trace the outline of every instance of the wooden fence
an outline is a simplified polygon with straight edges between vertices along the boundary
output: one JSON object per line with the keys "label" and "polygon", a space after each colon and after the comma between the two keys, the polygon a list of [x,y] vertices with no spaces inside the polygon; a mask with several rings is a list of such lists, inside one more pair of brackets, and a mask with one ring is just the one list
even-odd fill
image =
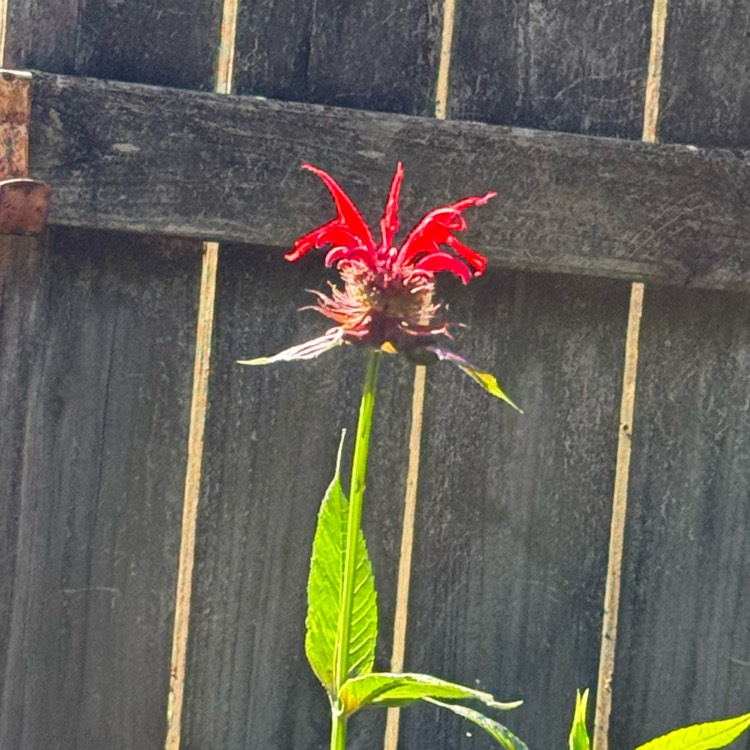
{"label": "wooden fence", "polygon": [[[506,722],[536,750],[564,749],[576,686],[596,691],[599,750],[626,750],[672,727],[750,710],[750,166],[750,14],[740,0],[543,0],[283,0],[135,0],[80,3],[57,0],[0,1],[0,45],[5,67],[32,69],[31,173],[55,188],[49,228],[41,238],[0,238],[0,540],[0,749],[10,750],[296,750],[327,747],[327,700],[304,661],[303,632],[307,563],[318,503],[330,478],[340,426],[351,426],[363,367],[358,351],[338,353],[311,364],[251,370],[234,365],[238,358],[271,353],[321,329],[321,321],[295,311],[324,279],[318,262],[284,264],[283,248],[332,213],[325,190],[297,167],[306,159],[334,173],[374,222],[397,158],[406,162],[404,226],[435,204],[492,188],[501,196],[476,216],[468,242],[491,256],[491,271],[466,292],[449,288],[452,316],[471,325],[461,338],[462,353],[490,368],[525,409],[523,417],[489,400],[461,374],[437,367],[424,375],[395,357],[384,369],[365,522],[380,590],[380,666],[386,669],[406,627],[405,669],[426,671],[526,701]],[[398,747],[413,750],[489,748],[491,742],[435,709],[414,707],[402,712]],[[386,716],[374,713],[353,720],[352,748],[381,748]],[[400,537],[404,508],[416,514],[413,548]],[[409,600],[396,605],[399,571],[410,574]]]}

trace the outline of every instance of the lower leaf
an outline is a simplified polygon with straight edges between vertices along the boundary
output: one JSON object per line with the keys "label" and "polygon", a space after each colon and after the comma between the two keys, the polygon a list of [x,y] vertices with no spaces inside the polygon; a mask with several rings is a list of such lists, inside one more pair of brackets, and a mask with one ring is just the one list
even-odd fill
{"label": "lower leaf", "polygon": [[521,706],[522,700],[508,703],[499,702],[489,693],[427,675],[412,673],[372,673],[349,679],[341,688],[339,698],[348,715],[369,705],[375,705],[389,707],[407,705],[421,699],[438,698],[453,700],[478,700],[490,707],[502,710],[508,710]]}
{"label": "lower leaf", "polygon": [[[349,503],[340,481],[343,434],[334,477],[327,491],[320,509],[313,547],[308,586],[308,608],[306,622],[305,652],[313,671],[331,696],[335,696],[334,678],[344,561],[346,552]],[[373,667],[378,627],[378,613],[374,577],[364,537],[360,528],[357,539],[355,580],[356,586],[353,604],[349,663],[354,674],[369,672]]]}
{"label": "lower leaf", "polygon": [[427,698],[425,701],[446,709],[470,721],[481,728],[492,737],[501,745],[509,750],[529,750],[528,746],[519,738],[504,726],[498,722],[471,708],[461,705],[445,703],[434,699]]}

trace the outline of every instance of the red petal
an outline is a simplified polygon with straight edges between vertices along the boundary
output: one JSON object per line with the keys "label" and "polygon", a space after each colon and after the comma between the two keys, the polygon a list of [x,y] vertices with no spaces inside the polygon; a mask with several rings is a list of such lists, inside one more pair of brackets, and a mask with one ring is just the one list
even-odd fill
{"label": "red petal", "polygon": [[299,238],[295,243],[292,250],[284,256],[287,261],[296,261],[312,249],[322,247],[329,244],[359,247],[359,240],[352,235],[350,231],[339,223],[338,219],[335,219]]}
{"label": "red petal", "polygon": [[400,192],[401,185],[404,174],[403,163],[399,161],[396,168],[390,189],[383,218],[381,220],[380,225],[382,237],[382,246],[386,251],[392,246],[394,237],[399,228],[398,215]]}
{"label": "red petal", "polygon": [[[450,205],[435,209],[426,215],[409,235],[402,246],[395,265],[407,265],[417,256],[439,252],[439,245],[451,245],[455,241],[454,232],[463,231],[466,227],[465,219],[461,216],[461,212],[470,207],[487,203],[497,193],[489,192],[483,196],[473,196],[465,198]],[[475,251],[471,251],[466,259],[472,266],[478,270],[479,266]],[[464,253],[456,247],[458,253],[465,257]],[[461,248],[467,247],[459,243]]]}
{"label": "red petal", "polygon": [[311,249],[329,244],[339,244],[352,248],[366,248],[374,254],[375,244],[371,231],[358,209],[334,179],[324,171],[310,164],[303,164],[302,167],[314,173],[322,179],[334,200],[337,212],[337,217],[331,221],[297,240],[292,251],[285,255],[286,260],[296,261]]}
{"label": "red petal", "polygon": [[487,268],[487,258],[464,244],[454,237],[449,237],[448,244],[472,267],[476,276],[481,276]]}
{"label": "red petal", "polygon": [[363,263],[374,270],[374,262],[371,254],[367,249],[359,247],[352,248],[339,245],[332,248],[325,256],[325,266],[331,267],[342,261],[358,261]]}
{"label": "red petal", "polygon": [[452,255],[442,252],[434,252],[419,259],[413,266],[414,269],[428,272],[433,274],[445,271],[452,273],[460,278],[464,284],[468,284],[472,277],[470,270],[462,260]]}

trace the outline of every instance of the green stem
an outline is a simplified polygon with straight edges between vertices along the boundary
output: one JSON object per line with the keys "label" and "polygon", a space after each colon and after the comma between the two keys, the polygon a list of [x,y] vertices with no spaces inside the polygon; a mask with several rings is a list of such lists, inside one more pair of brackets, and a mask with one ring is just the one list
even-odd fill
{"label": "green stem", "polygon": [[342,716],[332,707],[332,720],[331,741],[330,746],[331,750],[346,750],[347,734],[347,717]]}
{"label": "green stem", "polygon": [[[380,354],[377,350],[371,350],[368,354],[366,373],[359,413],[352,465],[347,532],[347,545],[345,555],[334,675],[336,695],[348,677],[352,611],[356,569],[356,550],[362,515],[363,497],[365,489],[368,457]],[[346,746],[346,717],[337,713],[333,705],[331,750],[344,750]]]}

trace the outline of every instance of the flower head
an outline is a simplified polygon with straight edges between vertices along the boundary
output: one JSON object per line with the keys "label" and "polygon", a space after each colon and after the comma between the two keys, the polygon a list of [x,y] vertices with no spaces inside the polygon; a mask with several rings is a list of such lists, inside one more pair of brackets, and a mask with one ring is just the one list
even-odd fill
{"label": "flower head", "polygon": [[332,284],[329,295],[315,290],[316,304],[308,306],[339,324],[321,337],[283,351],[272,357],[240,361],[244,364],[258,365],[297,359],[311,359],[339,345],[351,344],[377,348],[389,353],[402,352],[416,361],[427,362],[439,359],[453,361],[492,394],[515,406],[504,393],[493,376],[479,370],[458,355],[437,344],[441,337],[451,338],[450,325],[439,320],[440,304],[435,301],[435,275],[442,272],[453,274],[465,284],[485,272],[487,259],[458,240],[456,233],[466,230],[465,209],[487,203],[496,193],[468,197],[429,212],[409,234],[400,246],[394,241],[399,228],[398,212],[400,192],[404,174],[403,166],[399,161],[392,181],[380,227],[380,242],[376,242],[371,230],[358,209],[334,179],[324,171],[307,163],[302,166],[322,179],[333,199],[337,214],[333,219],[298,239],[285,258],[289,261],[297,261],[312,250],[326,247],[325,264],[339,271],[343,287]]}

